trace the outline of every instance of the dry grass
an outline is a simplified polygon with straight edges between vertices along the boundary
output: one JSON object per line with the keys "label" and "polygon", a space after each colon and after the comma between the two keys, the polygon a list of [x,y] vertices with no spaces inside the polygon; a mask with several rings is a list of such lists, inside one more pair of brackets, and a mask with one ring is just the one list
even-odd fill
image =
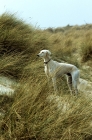
{"label": "dry grass", "polygon": [[82,57],[82,61],[85,62],[89,60],[92,60],[92,39],[88,38],[90,39],[85,39],[81,45],[81,51]]}
{"label": "dry grass", "polygon": [[[92,107],[91,100],[88,100],[83,96],[82,95],[77,98],[75,97],[70,97],[70,95],[65,95],[62,91],[61,97],[59,96],[62,100],[61,104],[58,109],[57,103],[53,98],[52,101],[47,100],[47,98],[51,95],[53,95],[53,91],[48,91],[48,87],[46,82],[43,82],[47,80],[43,78],[44,79],[38,83],[40,84],[33,83],[35,79],[31,79],[33,78],[31,77],[26,80],[28,81],[22,82],[25,80],[22,80],[21,86],[15,91],[14,100],[12,103],[11,107],[8,108],[5,115],[1,120],[1,128],[0,135],[7,140],[9,139],[26,140],[32,139],[43,140],[51,139],[51,140],[55,139],[56,140],[76,140],[80,139],[83,140],[89,137],[91,137],[92,133],[92,127],[91,123],[92,118],[90,114],[92,113]],[[66,111],[62,110],[62,109],[65,103],[69,104],[69,106]],[[59,98],[58,101],[59,103]]]}
{"label": "dry grass", "polygon": [[[3,140],[92,140],[92,99],[87,99],[81,92],[77,98],[70,95],[67,87],[64,78],[60,79],[61,81],[59,85],[59,91],[58,95],[55,95],[53,90],[52,85],[48,85],[43,69],[43,61],[36,58],[36,54],[42,49],[50,49],[53,53],[52,57],[58,57],[56,58],[62,60],[78,65],[82,70],[81,58],[83,58],[84,52],[82,53],[80,52],[85,50],[81,49],[81,45],[85,37],[89,34],[91,35],[91,30],[88,30],[92,27],[87,25],[79,27],[70,27],[69,25],[65,28],[61,29],[51,30],[51,29],[43,31],[44,30],[34,29],[33,27],[26,24],[22,21],[17,19],[14,15],[7,14],[3,14],[0,18],[0,36],[1,34],[0,43],[0,73],[17,79],[20,85],[15,89],[15,93],[10,97],[4,96],[0,96],[0,105],[1,109],[0,122],[0,139]],[[82,73],[85,75],[88,71]],[[89,80],[91,79],[89,76]],[[67,107],[64,105],[68,105]]]}

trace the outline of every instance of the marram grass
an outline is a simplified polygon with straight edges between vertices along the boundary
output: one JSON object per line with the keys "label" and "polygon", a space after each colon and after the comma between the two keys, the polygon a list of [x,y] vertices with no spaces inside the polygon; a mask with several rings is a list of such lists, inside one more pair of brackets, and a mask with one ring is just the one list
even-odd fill
{"label": "marram grass", "polygon": [[[21,85],[16,89],[15,93],[12,98],[14,98],[14,102],[10,102],[10,99],[8,104],[12,104],[5,111],[5,116],[1,117],[0,124],[0,137],[1,135],[3,140],[4,139],[9,140],[7,139],[27,140],[31,139],[44,140],[50,139],[51,140],[55,139],[56,140],[79,140],[77,139],[85,140],[92,136],[92,115],[91,117],[92,111],[92,104],[90,99],[85,98],[83,94],[79,95],[77,96],[79,97],[71,96],[70,94],[66,94],[62,91],[60,96],[54,94],[53,90],[49,90],[46,81],[47,80],[43,78],[43,80],[38,83],[35,83],[32,79],[28,78],[27,81],[21,81]],[[63,108],[65,104],[68,104],[67,108]],[[52,99],[48,98],[52,95]],[[58,103],[57,101],[56,99],[58,99]]]}

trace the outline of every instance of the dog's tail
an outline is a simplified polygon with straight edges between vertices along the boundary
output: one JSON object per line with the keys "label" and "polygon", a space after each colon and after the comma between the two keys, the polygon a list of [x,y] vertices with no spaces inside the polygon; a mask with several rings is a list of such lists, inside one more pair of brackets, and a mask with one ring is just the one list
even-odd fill
{"label": "dog's tail", "polygon": [[80,70],[78,70],[78,75],[77,84],[80,84]]}

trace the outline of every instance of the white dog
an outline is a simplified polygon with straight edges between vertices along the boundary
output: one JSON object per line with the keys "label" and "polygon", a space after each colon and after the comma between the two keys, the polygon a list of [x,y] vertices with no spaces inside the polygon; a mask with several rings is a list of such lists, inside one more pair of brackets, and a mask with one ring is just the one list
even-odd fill
{"label": "white dog", "polygon": [[36,56],[38,56],[44,59],[45,72],[47,76],[47,77],[51,77],[53,82],[54,90],[57,91],[56,80],[57,77],[59,76],[59,77],[65,74],[67,75],[67,81],[69,88],[72,94],[73,92],[73,87],[76,95],[78,93],[77,86],[79,79],[79,71],[77,67],[71,64],[64,63],[60,63],[56,61],[53,61],[51,58],[51,52],[48,50],[43,50]]}

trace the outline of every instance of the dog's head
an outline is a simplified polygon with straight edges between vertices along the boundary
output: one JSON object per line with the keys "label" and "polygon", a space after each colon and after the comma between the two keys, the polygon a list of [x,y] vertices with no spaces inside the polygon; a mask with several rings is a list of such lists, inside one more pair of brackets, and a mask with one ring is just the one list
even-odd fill
{"label": "dog's head", "polygon": [[51,53],[49,50],[41,50],[39,54],[37,56],[44,58],[46,57],[50,57]]}

